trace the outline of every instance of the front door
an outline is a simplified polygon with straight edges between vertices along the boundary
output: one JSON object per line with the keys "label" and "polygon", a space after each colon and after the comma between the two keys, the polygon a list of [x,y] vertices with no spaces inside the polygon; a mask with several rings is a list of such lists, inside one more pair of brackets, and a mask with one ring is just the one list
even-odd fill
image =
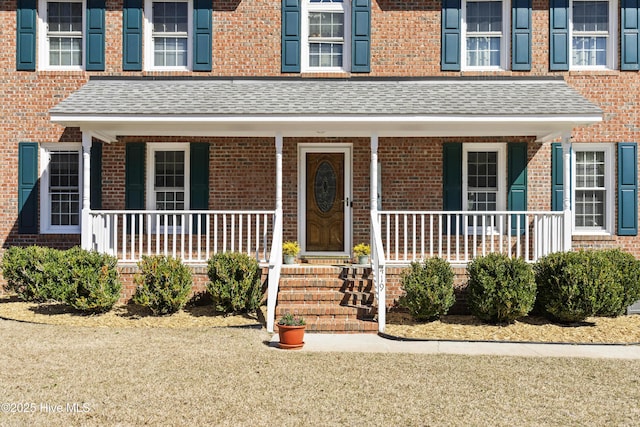
{"label": "front door", "polygon": [[308,147],[302,151],[304,194],[304,206],[301,210],[304,214],[302,237],[304,253],[310,255],[317,254],[321,255],[336,254],[344,255],[348,253],[350,231],[348,217],[350,207],[348,169],[350,165],[350,153],[346,147],[330,148],[324,146],[325,150]]}

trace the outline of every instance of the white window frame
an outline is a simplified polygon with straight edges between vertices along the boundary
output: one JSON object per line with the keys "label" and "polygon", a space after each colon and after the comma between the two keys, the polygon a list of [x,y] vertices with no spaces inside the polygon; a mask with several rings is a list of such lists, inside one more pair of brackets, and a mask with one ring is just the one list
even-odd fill
{"label": "white window frame", "polygon": [[[156,201],[154,185],[155,181],[155,153],[161,151],[184,151],[184,159],[185,177],[184,189],[185,195],[184,206],[184,210],[188,211],[190,207],[190,143],[146,143],[146,150],[146,200],[147,210],[156,211]],[[155,231],[155,220],[152,224],[152,231]],[[172,231],[174,227],[168,226],[167,230]],[[183,227],[176,227],[176,231],[180,231]],[[160,227],[161,231],[164,231],[165,227]]]}
{"label": "white window frame", "polygon": [[[462,210],[469,212],[477,212],[468,210],[468,152],[497,152],[497,186],[496,211],[505,211],[507,202],[507,185],[506,181],[507,169],[507,143],[463,143],[462,164]],[[496,221],[493,228],[489,225],[486,225],[486,230],[482,230],[481,223],[475,228],[469,225],[467,228],[469,234],[483,234],[490,235],[499,233],[499,225]]]}
{"label": "white window frame", "polygon": [[[83,195],[83,164],[82,143],[46,143],[40,145],[39,151],[40,163],[40,234],[80,234],[81,230],[81,222],[82,218],[81,214]],[[78,151],[78,174],[79,208],[78,212],[79,218],[79,224],[66,226],[52,225],[51,220],[50,195],[49,191],[50,177],[49,164],[50,166],[50,153],[59,151]]]}
{"label": "white window frame", "polygon": [[50,65],[49,60],[48,24],[47,7],[49,0],[39,0],[38,5],[38,20],[37,24],[39,29],[38,34],[38,59],[39,69],[44,70],[69,71],[83,71],[86,63],[86,2],[83,0],[61,0],[57,2],[70,3],[82,3],[82,31],[81,40],[82,56],[81,65],[62,66],[56,65]]}
{"label": "white window frame", "polygon": [[[471,66],[467,64],[467,3],[472,2],[494,1],[496,0],[463,0],[461,8],[462,19],[461,32],[461,70],[489,71],[504,70],[509,70],[510,47],[511,33],[510,34],[511,2],[508,0],[502,0],[502,31],[500,45],[500,64],[497,66]],[[488,33],[484,35],[493,35],[493,33]],[[483,33],[478,33],[478,35],[483,35]]]}
{"label": "white window frame", "polygon": [[[573,143],[571,153],[571,177],[572,199],[573,203],[572,214],[573,234],[580,235],[612,235],[613,233],[615,214],[615,155],[614,144],[594,143]],[[576,199],[576,152],[581,151],[603,151],[605,157],[604,161],[605,167],[604,180],[605,190],[605,223],[604,227],[576,227],[575,215],[576,211],[575,203]]]}
{"label": "white window frame", "polygon": [[[302,0],[301,5],[301,41],[301,72],[328,72],[332,73],[339,72],[349,72],[351,65],[351,4],[350,0],[345,0],[341,3],[337,2],[311,2],[308,0]],[[309,38],[309,12],[343,12],[344,18],[344,41],[343,50],[342,67],[311,67],[309,64],[309,47],[310,43]]]}
{"label": "white window frame", "polygon": [[[604,66],[597,65],[595,66],[581,66],[573,64],[573,38],[575,34],[573,26],[573,6],[574,0],[569,0],[569,31],[570,33],[568,58],[571,70],[608,70],[617,68],[618,48],[618,18],[619,12],[617,0],[606,0],[609,4],[609,29],[608,33],[606,63]],[[602,35],[599,33],[593,33],[593,35]],[[583,33],[586,35],[591,35],[591,33]],[[580,0],[583,1],[590,1],[588,0]]]}
{"label": "white window frame", "polygon": [[[193,2],[190,0],[145,0],[144,5],[144,69],[150,71],[190,71],[192,66],[193,45]],[[187,3],[187,64],[185,67],[181,66],[156,66],[154,59],[153,26],[152,16],[153,10],[153,3],[158,3],[161,2],[178,2]]]}

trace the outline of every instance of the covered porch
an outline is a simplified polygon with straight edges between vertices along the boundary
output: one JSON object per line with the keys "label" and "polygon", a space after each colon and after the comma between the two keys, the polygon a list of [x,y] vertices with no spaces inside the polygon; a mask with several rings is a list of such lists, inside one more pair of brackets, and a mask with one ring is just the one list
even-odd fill
{"label": "covered porch", "polygon": [[[561,211],[529,211],[525,205],[507,210],[410,210],[388,205],[379,188],[379,147],[389,138],[433,138],[530,137],[543,142],[561,139],[565,189],[569,187],[571,129],[601,121],[601,111],[566,85],[562,79],[521,80],[319,80],[202,80],[122,79],[96,78],[51,110],[51,120],[63,126],[80,128],[82,133],[83,173],[81,235],[82,247],[112,254],[125,263],[137,262],[142,255],[163,254],[179,257],[190,263],[204,263],[214,253],[233,251],[249,253],[268,269],[268,330],[273,331],[282,259],[283,223],[286,212],[283,207],[283,147],[289,138],[367,138],[369,142],[369,238],[372,249],[371,263],[378,305],[379,330],[385,330],[385,269],[391,265],[402,265],[437,255],[461,266],[477,256],[496,251],[533,261],[551,252],[571,250],[571,199],[566,191]],[[211,209],[171,210],[139,209],[133,210],[91,209],[91,148],[95,141],[114,143],[125,137],[153,137],[161,145],[163,138],[242,137],[272,138],[275,155],[272,174],[275,185],[273,209],[253,209],[249,199],[242,209]],[[352,250],[345,242],[344,252]]]}

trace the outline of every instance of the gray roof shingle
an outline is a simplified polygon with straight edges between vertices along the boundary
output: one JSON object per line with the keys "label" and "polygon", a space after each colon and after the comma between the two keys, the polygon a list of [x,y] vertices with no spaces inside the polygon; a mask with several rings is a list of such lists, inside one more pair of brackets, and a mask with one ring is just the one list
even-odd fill
{"label": "gray roof shingle", "polygon": [[234,116],[274,115],[279,116],[304,115],[372,115],[392,116],[396,115],[499,116],[572,115],[600,115],[603,111],[560,79],[481,79],[475,80],[459,79],[407,80],[304,80],[275,79],[271,80],[206,79],[93,79],[50,110],[51,115],[110,115],[135,116],[139,115]]}

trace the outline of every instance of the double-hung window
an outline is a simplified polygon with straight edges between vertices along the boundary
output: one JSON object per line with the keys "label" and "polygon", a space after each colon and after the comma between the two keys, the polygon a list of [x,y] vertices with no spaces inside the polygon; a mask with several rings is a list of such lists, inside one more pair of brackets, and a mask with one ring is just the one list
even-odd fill
{"label": "double-hung window", "polygon": [[83,40],[85,7],[84,1],[73,0],[69,1],[52,1],[40,0],[39,7],[39,14],[41,22],[40,41],[40,63],[42,69],[55,69],[82,70],[84,59]]}
{"label": "double-hung window", "polygon": [[303,13],[306,18],[303,22],[302,35],[304,42],[302,51],[303,71],[349,71],[350,57],[350,44],[349,40],[350,26],[349,3],[342,0],[303,0]]}
{"label": "double-hung window", "polygon": [[571,13],[570,22],[572,31],[571,38],[571,65],[573,69],[587,68],[613,68],[617,53],[616,46],[616,31],[618,15],[616,1],[598,0],[572,0],[570,9]]}
{"label": "double-hung window", "polygon": [[[147,206],[148,210],[173,211],[189,210],[189,143],[149,143],[147,147],[147,169],[148,173],[147,180]],[[160,226],[182,226],[182,217],[170,215],[160,219]]]}
{"label": "double-hung window", "polygon": [[614,174],[613,165],[613,144],[573,144],[573,161],[574,169],[573,173],[574,203],[574,231],[585,234],[594,233],[611,233],[613,225],[613,178]]}
{"label": "double-hung window", "polygon": [[77,144],[43,144],[40,149],[41,153],[41,214],[40,218],[41,224],[41,233],[80,233],[81,202],[82,198],[81,155],[81,144]]}
{"label": "double-hung window", "polygon": [[[500,211],[505,209],[506,203],[506,144],[473,143],[463,145],[463,210],[468,211],[485,212]],[[480,232],[483,225],[486,230],[493,231],[498,225],[494,214],[485,216],[469,217],[467,222],[472,232]]]}
{"label": "double-hung window", "polygon": [[465,69],[506,69],[508,60],[509,32],[509,16],[508,1],[482,0],[465,0],[463,4],[463,29],[464,33],[462,49]]}
{"label": "double-hung window", "polygon": [[146,0],[145,5],[146,26],[145,30],[146,38],[145,42],[146,64],[147,69],[177,70],[186,70],[191,62],[191,30],[193,9],[191,1],[180,1]]}

